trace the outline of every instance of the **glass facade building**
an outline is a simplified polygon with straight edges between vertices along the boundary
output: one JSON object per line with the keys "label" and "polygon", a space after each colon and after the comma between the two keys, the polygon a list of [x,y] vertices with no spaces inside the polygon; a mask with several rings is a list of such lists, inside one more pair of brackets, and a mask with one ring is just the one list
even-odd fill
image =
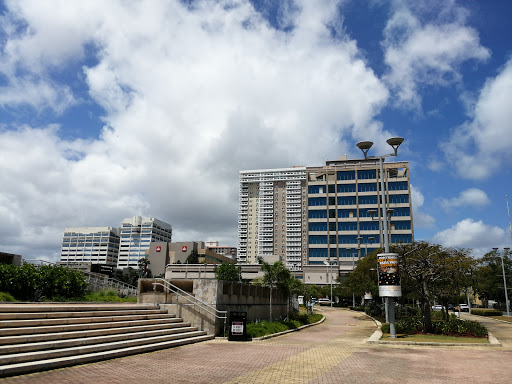
{"label": "glass facade building", "polygon": [[323,265],[327,262],[349,268],[356,263],[358,258],[384,245],[382,219],[381,176],[384,180],[385,209],[391,214],[388,218],[390,243],[412,243],[414,239],[408,162],[394,162],[384,163],[384,174],[380,175],[378,159],[352,160],[341,159],[327,162],[325,166],[315,167],[302,167],[270,170],[240,171],[240,196],[238,232],[239,244],[238,262],[256,263],[261,258],[278,254],[290,269],[297,270],[306,265]]}

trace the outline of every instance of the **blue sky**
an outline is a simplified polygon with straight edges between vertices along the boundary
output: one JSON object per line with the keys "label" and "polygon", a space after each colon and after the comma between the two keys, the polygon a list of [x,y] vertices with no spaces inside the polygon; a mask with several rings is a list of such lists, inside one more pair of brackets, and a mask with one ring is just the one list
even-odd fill
{"label": "blue sky", "polygon": [[436,242],[447,246],[473,248],[477,256],[496,246],[511,246],[505,195],[512,195],[512,45],[512,4],[508,1],[385,1],[381,0],[307,1],[85,1],[0,1],[0,218],[0,250],[30,257],[57,260],[64,228],[72,226],[118,226],[123,218],[139,215],[155,217],[173,224],[175,241],[217,240],[226,245],[237,245],[238,170],[246,169],[279,168],[297,165],[316,166],[345,154],[352,158],[361,158],[355,143],[366,139],[375,143],[370,155],[389,153],[385,140],[395,135],[405,137],[397,159],[410,162],[416,239]]}

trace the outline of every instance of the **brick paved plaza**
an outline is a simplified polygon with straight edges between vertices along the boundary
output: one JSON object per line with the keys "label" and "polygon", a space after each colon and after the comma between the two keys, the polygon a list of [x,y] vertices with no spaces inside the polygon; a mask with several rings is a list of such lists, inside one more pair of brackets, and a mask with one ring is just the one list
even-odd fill
{"label": "brick paved plaza", "polygon": [[478,317],[502,343],[502,347],[480,346],[416,346],[365,344],[376,328],[372,320],[361,314],[344,309],[321,308],[327,320],[319,325],[266,340],[249,342],[229,342],[221,339],[150,353],[79,366],[15,377],[0,379],[0,384],[28,383],[41,384],[70,383],[74,384],[85,383],[103,384],[158,383],[291,383],[366,383],[512,383],[512,325]]}

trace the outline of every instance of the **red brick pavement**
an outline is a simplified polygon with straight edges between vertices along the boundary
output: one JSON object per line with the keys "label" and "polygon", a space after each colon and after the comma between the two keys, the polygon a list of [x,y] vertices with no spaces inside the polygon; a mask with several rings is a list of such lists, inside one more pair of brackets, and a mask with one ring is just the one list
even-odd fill
{"label": "red brick pavement", "polygon": [[[373,322],[364,316],[347,310],[325,308],[326,321],[319,325],[268,340],[248,342],[231,342],[216,340],[150,353],[68,368],[9,378],[0,379],[0,384],[15,383],[34,383],[41,384],[70,383],[74,384],[87,383],[101,384],[184,383],[309,383],[313,384],[334,383],[472,383],[512,383],[512,347],[427,347],[365,344],[365,340],[370,336],[375,328]],[[512,331],[512,325],[505,327],[498,333],[505,335]]]}

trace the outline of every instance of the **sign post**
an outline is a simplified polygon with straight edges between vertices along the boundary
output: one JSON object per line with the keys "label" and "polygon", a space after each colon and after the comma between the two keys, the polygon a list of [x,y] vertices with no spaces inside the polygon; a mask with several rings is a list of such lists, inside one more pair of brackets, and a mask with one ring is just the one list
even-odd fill
{"label": "sign post", "polygon": [[402,296],[401,290],[400,279],[398,264],[398,253],[381,253],[377,255],[378,261],[378,272],[379,296],[384,297],[386,301],[386,304],[391,303],[387,306],[386,321],[389,321],[390,327],[390,337],[396,337],[395,322],[395,307],[393,298]]}

